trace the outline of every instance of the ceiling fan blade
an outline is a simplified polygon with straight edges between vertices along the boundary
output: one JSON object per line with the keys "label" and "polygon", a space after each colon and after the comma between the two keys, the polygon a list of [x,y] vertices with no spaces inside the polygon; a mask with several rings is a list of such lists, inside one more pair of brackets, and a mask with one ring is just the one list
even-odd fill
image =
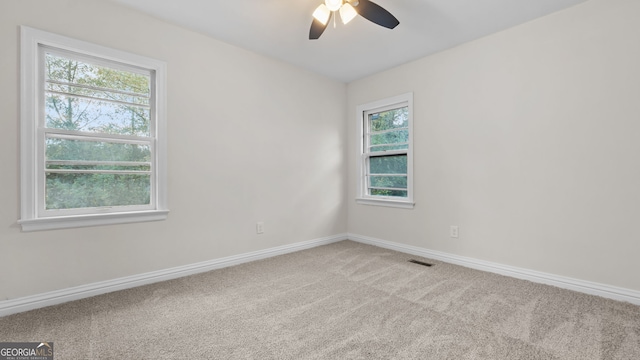
{"label": "ceiling fan blade", "polygon": [[309,35],[309,39],[312,40],[318,39],[322,34],[325,30],[328,24],[330,19],[328,20],[326,24],[322,24],[321,22],[314,18],[310,28]]}
{"label": "ceiling fan blade", "polygon": [[391,29],[395,28],[399,23],[399,22],[393,15],[383,8],[375,3],[368,0],[359,0],[358,6],[354,6],[357,13],[365,18],[370,21],[381,26]]}

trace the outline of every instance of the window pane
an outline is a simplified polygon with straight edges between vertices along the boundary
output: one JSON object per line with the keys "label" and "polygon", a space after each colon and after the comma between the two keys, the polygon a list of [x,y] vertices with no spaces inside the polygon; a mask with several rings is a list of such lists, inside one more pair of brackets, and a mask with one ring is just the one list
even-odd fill
{"label": "window pane", "polygon": [[370,152],[379,152],[393,150],[404,150],[408,149],[408,144],[405,144],[401,145],[381,145],[371,146],[370,148]]}
{"label": "window pane", "polygon": [[87,97],[99,99],[103,99],[108,101],[121,102],[134,106],[147,107],[149,106],[149,99],[148,95],[142,95],[134,93],[111,91],[106,88],[98,88],[88,85],[71,84],[64,82],[55,82],[50,80],[45,83],[45,92],[50,93],[62,93],[72,95],[78,95],[82,97]]}
{"label": "window pane", "polygon": [[396,109],[375,113],[369,115],[369,128],[371,132],[382,131],[397,128],[406,128],[408,125],[408,107],[404,107],[402,108]]}
{"label": "window pane", "polygon": [[150,162],[151,157],[150,146],[146,145],[92,141],[72,140],[50,137],[46,139],[46,161],[55,160],[101,161]]}
{"label": "window pane", "polygon": [[89,85],[97,87],[112,89],[116,91],[135,93],[149,97],[150,93],[150,76],[127,71],[110,68],[92,64],[58,55],[46,53],[45,58],[45,68],[47,80],[85,85]]}
{"label": "window pane", "polygon": [[382,187],[403,189],[407,189],[407,176],[372,176],[368,179],[370,179],[370,187]]}
{"label": "window pane", "polygon": [[62,56],[45,53],[45,103],[46,127],[79,131],[141,136],[150,136],[150,74],[145,75],[91,64]]}
{"label": "window pane", "polygon": [[88,99],[49,93],[45,97],[45,114],[46,118],[45,127],[52,128],[79,131],[138,136],[150,136],[150,113],[148,108],[126,105],[94,99]]}
{"label": "window pane", "polygon": [[400,129],[402,130],[393,131],[377,134],[370,135],[370,146],[391,144],[408,143],[409,138],[408,129]]}
{"label": "window pane", "polygon": [[400,155],[392,155],[373,157],[369,158],[369,174],[407,174],[407,154],[402,154]]}
{"label": "window pane", "polygon": [[46,173],[46,202],[45,206],[46,210],[59,209],[71,209],[93,207],[139,205],[148,205],[150,201],[150,176],[142,174],[118,174]]}
{"label": "window pane", "polygon": [[405,190],[391,190],[383,189],[385,190],[375,189],[370,189],[370,195],[381,196],[401,197],[405,197],[405,199],[408,195],[408,192]]}

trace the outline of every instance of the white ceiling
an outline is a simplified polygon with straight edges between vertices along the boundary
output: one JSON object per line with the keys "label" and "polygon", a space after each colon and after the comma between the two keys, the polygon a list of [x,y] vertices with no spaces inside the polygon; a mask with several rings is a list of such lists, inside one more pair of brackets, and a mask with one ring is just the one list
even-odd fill
{"label": "white ceiling", "polygon": [[393,14],[401,24],[391,30],[379,26],[359,16],[345,26],[338,19],[335,29],[331,23],[319,40],[310,41],[308,36],[313,10],[324,0],[113,0],[164,20],[211,36],[222,41],[293,64],[344,82],[348,82],[443,50],[560,10],[587,0],[372,0]]}

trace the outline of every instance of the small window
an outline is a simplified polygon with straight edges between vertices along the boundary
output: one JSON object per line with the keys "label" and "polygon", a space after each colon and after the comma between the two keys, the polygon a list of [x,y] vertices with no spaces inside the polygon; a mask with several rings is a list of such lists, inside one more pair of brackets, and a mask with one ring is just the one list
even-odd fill
{"label": "small window", "polygon": [[357,115],[361,130],[361,143],[359,165],[358,202],[363,204],[391,206],[409,208],[413,208],[412,167],[412,93],[359,106],[357,111]]}
{"label": "small window", "polygon": [[164,113],[164,63],[154,60],[29,28],[22,27],[22,149],[22,218],[20,222],[24,231],[141,221],[166,219],[166,195]]}

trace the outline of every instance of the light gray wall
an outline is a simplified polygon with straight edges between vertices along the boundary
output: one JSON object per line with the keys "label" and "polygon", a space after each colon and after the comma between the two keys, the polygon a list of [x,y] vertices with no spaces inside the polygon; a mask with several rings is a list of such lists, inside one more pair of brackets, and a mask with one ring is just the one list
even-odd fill
{"label": "light gray wall", "polygon": [[[508,265],[632,289],[640,291],[640,160],[640,20],[640,0],[591,0],[581,5],[352,83],[348,87],[349,179],[348,232]],[[415,171],[416,209],[408,210],[356,205],[355,196],[357,149],[356,105],[410,91],[414,91]],[[460,238],[452,241],[448,233],[450,225],[460,225]]]}
{"label": "light gray wall", "polygon": [[[338,234],[346,232],[345,146],[346,142],[346,85],[249,52],[163,22],[106,1],[32,0],[0,1],[0,166],[0,300],[9,299],[254,251]],[[169,220],[162,222],[25,233],[15,224],[19,216],[19,98],[19,25],[24,25],[163,60],[168,66]],[[255,235],[255,222],[265,221],[265,235]]]}

